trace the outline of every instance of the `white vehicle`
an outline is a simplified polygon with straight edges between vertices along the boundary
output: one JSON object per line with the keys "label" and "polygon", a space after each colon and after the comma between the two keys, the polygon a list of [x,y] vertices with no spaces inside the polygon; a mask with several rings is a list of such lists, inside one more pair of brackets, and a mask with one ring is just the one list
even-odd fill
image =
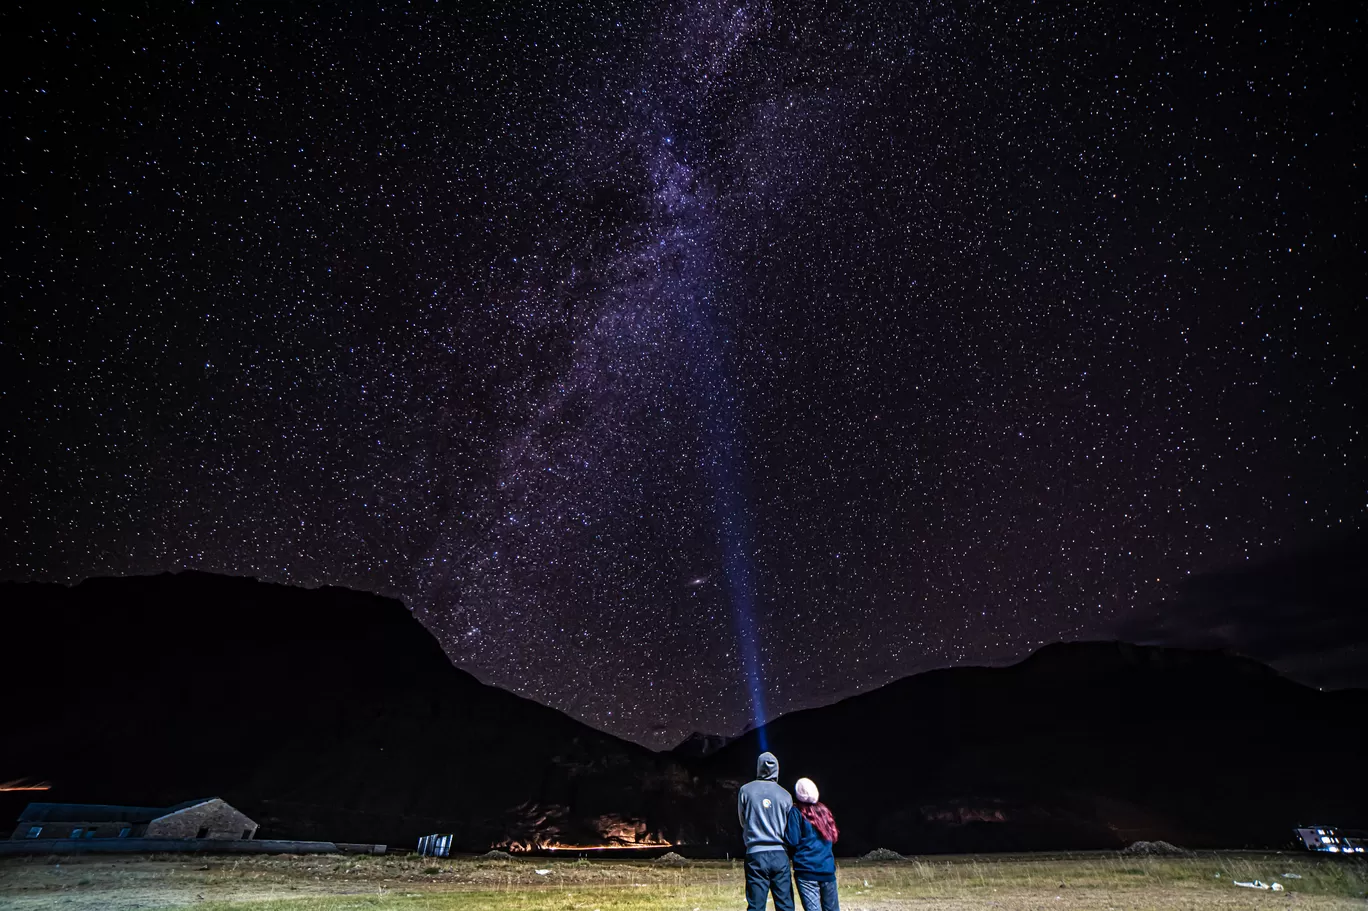
{"label": "white vehicle", "polygon": [[1365,854],[1364,845],[1357,839],[1344,837],[1336,828],[1329,826],[1311,826],[1296,828],[1298,837],[1307,850],[1335,854]]}

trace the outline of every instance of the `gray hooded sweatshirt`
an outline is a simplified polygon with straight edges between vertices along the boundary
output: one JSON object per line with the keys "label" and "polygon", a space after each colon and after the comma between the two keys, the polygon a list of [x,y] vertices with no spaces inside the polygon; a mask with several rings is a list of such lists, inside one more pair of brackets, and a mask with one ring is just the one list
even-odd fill
{"label": "gray hooded sweatshirt", "polygon": [[777,783],[779,764],[773,754],[766,752],[760,755],[757,762],[757,779],[744,785],[739,791],[738,812],[747,854],[785,850],[783,838],[792,801],[791,794]]}

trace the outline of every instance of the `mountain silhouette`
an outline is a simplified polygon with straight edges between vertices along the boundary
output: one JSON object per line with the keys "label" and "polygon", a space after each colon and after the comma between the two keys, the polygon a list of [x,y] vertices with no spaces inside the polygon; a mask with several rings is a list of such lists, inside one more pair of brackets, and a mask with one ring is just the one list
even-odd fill
{"label": "mountain silhouette", "polygon": [[27,799],[164,806],[189,797],[219,795],[261,823],[261,836],[411,844],[421,834],[450,831],[465,850],[539,841],[594,844],[621,838],[691,839],[694,834],[672,808],[690,806],[670,794],[687,777],[674,760],[598,731],[545,706],[483,683],[451,665],[437,642],[399,601],[335,588],[309,590],[194,572],[150,577],[89,580],[78,585],[0,584],[9,657],[19,671],[6,712],[6,736],[0,748],[0,781],[28,777],[53,782],[52,791],[10,795],[0,808],[13,819]]}
{"label": "mountain silhouette", "polygon": [[[1368,690],[1323,692],[1292,682],[1260,663],[1224,653],[1099,642],[1048,645],[1014,667],[958,668],[920,674],[826,707],[791,713],[764,726],[768,747],[779,756],[782,784],[813,777],[841,827],[841,853],[861,853],[880,846],[904,852],[1114,848],[1142,839],[1162,839],[1193,847],[1278,846],[1298,822],[1356,825],[1368,824],[1368,798],[1359,772],[1368,765],[1361,720],[1368,717]],[[750,732],[699,763],[700,774],[716,779],[749,777],[760,746],[760,732]]]}
{"label": "mountain silhouette", "polygon": [[427,630],[396,600],[339,589],[302,589],[198,572],[56,585],[5,583],[0,588],[11,680],[0,752],[0,780],[52,781],[51,791],[0,793],[0,815],[13,820],[28,800],[165,806],[193,797],[221,796],[261,824],[260,837],[378,842],[409,848],[422,833],[454,833],[457,849],[479,852],[495,846],[670,842],[697,856],[740,852],[735,790],[753,775],[762,735],[779,758],[783,785],[803,775],[815,779],[841,827],[840,855],[884,847],[907,853],[1108,848],[1158,838],[1191,847],[1277,846],[1297,824],[1368,825],[1368,792],[1361,786],[1368,690],[1324,692],[1294,683],[1262,664],[1222,652],[1096,643],[1050,645],[1013,667],[952,669],[920,674],[832,705],[790,714],[732,740],[699,734],[669,753],[655,753],[587,726],[557,711],[483,683],[453,666]]}

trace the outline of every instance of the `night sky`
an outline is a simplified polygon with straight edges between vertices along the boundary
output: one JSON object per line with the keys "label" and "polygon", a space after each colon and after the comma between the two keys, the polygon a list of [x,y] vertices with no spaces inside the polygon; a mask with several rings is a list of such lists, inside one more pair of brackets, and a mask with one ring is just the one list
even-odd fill
{"label": "night sky", "polygon": [[194,568],[304,585],[337,584],[403,597],[461,667],[611,731],[659,747],[697,730],[733,733],[764,715],[822,702],[931,667],[1006,660],[1053,640],[1115,636],[1146,616],[1173,630],[1191,614],[1190,580],[1279,558],[1364,525],[1363,259],[1363,29],[1356,4],[776,2],[398,2],[381,5],[20,3],[3,11],[3,188],[12,238],[5,244],[0,575],[54,581]]}

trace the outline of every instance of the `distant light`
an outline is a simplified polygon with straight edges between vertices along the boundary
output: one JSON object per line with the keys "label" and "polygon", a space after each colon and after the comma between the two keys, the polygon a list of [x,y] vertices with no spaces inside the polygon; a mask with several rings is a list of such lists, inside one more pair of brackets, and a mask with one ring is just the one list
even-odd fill
{"label": "distant light", "polygon": [[25,779],[17,779],[12,781],[0,782],[0,792],[41,791],[49,790],[52,786],[49,781],[35,782]]}
{"label": "distant light", "polygon": [[1339,847],[1335,845],[1330,845],[1325,849],[1329,852],[1334,853],[1339,853]]}

